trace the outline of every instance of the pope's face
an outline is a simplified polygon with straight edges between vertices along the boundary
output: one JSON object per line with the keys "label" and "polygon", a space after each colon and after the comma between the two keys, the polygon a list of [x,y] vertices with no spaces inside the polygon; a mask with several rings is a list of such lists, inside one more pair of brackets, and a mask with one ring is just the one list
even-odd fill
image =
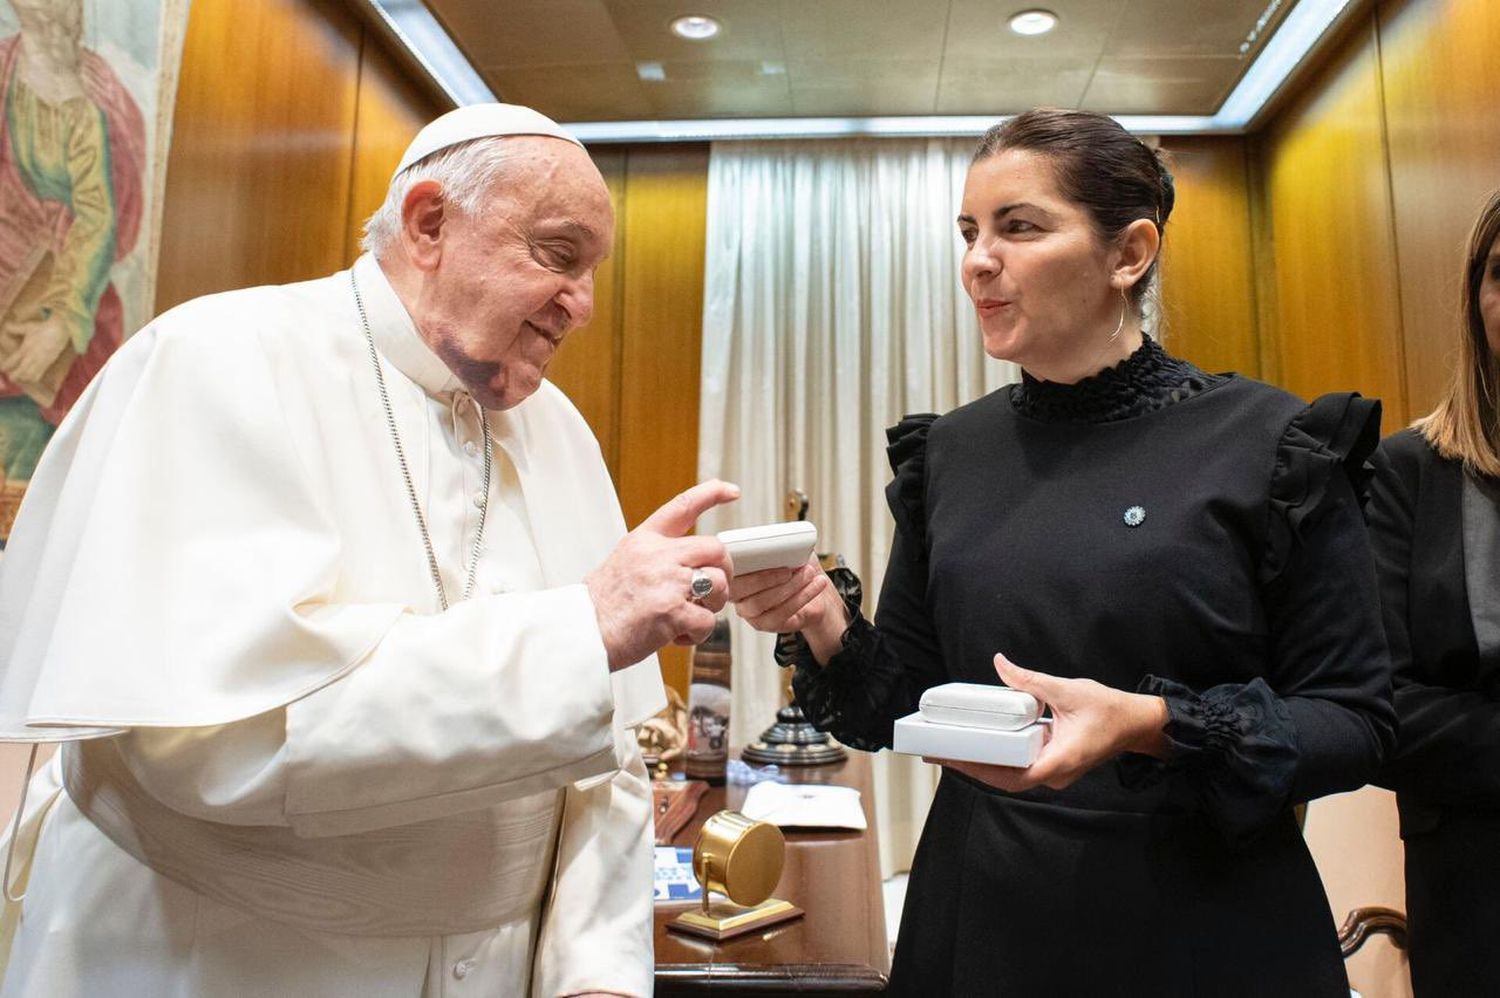
{"label": "pope's face", "polygon": [[431,346],[482,406],[494,409],[512,408],[536,391],[565,336],[592,316],[594,272],[613,246],[613,214],[604,181],[584,149],[564,140],[529,137],[516,142],[514,153],[484,206],[472,215],[450,210],[443,221],[440,258],[433,273],[420,324]]}

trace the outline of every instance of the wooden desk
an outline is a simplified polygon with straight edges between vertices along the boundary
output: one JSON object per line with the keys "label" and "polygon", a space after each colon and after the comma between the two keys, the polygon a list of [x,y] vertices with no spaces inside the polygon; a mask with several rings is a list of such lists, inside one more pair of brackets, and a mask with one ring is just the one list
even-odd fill
{"label": "wooden desk", "polygon": [[[655,912],[656,996],[796,995],[870,993],[884,991],[889,960],[873,803],[870,756],[852,750],[843,764],[792,771],[796,782],[851,786],[859,789],[869,828],[865,831],[788,831],[785,865],[775,896],[792,902],[807,913],[800,919],[721,943],[668,931],[665,925],[691,903],[658,903]],[[694,817],[673,841],[677,845],[692,846],[704,819],[720,809],[740,807],[747,788],[740,786],[709,788]]]}

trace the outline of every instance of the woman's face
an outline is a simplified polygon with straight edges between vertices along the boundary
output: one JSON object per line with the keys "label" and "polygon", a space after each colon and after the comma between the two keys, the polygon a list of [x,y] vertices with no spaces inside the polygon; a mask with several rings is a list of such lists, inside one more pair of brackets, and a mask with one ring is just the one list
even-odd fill
{"label": "woman's face", "polygon": [[1072,371],[1097,352],[1121,319],[1124,298],[1110,282],[1114,253],[1099,237],[1085,209],[1065,199],[1058,189],[1053,165],[1047,158],[1025,150],[1006,150],[974,164],[968,173],[958,225],[967,247],[962,266],[962,282],[978,313],[985,351],[990,357],[1012,361],[1043,380],[1077,380],[1058,374]]}
{"label": "woman's face", "polygon": [[1489,250],[1489,254],[1484,264],[1478,295],[1479,307],[1489,349],[1494,356],[1500,357],[1500,236],[1496,237]]}

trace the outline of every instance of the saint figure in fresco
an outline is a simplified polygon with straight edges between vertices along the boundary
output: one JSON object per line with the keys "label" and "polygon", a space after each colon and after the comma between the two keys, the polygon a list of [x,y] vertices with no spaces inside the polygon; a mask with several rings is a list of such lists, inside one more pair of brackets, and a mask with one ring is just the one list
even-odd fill
{"label": "saint figure in fresco", "polygon": [[105,59],[83,46],[83,0],[8,0],[19,22],[19,34],[0,40],[0,545],[8,534],[26,482],[55,428],[124,336],[121,298],[110,282],[111,267],[135,247],[142,214],[145,131],[140,110]]}

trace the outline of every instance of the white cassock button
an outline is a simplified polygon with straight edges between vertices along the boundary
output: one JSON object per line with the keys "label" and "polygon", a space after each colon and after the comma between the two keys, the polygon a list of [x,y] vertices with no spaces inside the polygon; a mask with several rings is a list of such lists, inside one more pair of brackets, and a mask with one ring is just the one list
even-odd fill
{"label": "white cassock button", "polygon": [[474,964],[473,960],[467,959],[456,962],[453,968],[453,976],[457,979],[461,980],[467,977]]}
{"label": "white cassock button", "polygon": [[475,457],[478,455],[479,451],[478,445],[473,441],[468,441],[463,444],[463,449],[466,454],[471,457]]}
{"label": "white cassock button", "polygon": [[476,508],[483,508],[486,504],[486,496],[482,493],[475,493],[472,500]]}

